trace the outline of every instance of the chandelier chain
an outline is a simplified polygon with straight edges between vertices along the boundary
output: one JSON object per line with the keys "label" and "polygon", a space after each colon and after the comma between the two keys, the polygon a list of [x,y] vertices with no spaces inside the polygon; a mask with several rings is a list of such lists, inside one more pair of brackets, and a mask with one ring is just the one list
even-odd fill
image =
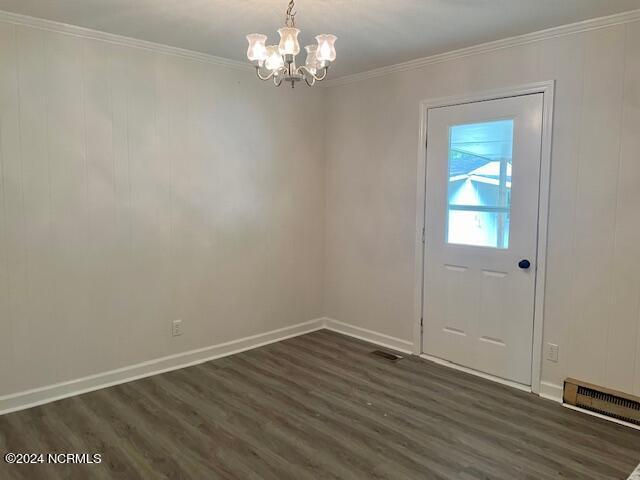
{"label": "chandelier chain", "polygon": [[285,23],[287,27],[295,27],[295,17],[297,13],[298,12],[293,12],[293,10],[295,6],[295,2],[294,0],[290,0],[288,6],[286,13],[286,18]]}

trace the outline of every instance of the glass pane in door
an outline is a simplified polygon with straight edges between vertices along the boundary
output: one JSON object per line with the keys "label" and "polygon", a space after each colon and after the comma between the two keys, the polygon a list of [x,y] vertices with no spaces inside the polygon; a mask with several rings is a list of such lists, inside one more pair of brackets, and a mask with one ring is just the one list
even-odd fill
{"label": "glass pane in door", "polygon": [[506,119],[480,123],[451,126],[449,130],[449,145],[447,243],[469,245],[504,249],[508,248],[510,219],[513,140],[513,119]]}

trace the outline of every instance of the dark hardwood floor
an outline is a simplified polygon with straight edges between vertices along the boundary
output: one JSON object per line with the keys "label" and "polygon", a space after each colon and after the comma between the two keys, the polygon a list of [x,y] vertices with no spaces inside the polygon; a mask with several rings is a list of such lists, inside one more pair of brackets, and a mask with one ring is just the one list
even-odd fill
{"label": "dark hardwood floor", "polygon": [[328,331],[320,331],[218,360],[82,395],[0,417],[0,452],[72,452],[101,453],[103,463],[90,465],[8,465],[0,460],[0,479],[156,479],[379,479],[625,479],[640,460],[640,432],[561,407],[550,401],[415,358],[405,358],[395,363],[369,355],[372,345]]}

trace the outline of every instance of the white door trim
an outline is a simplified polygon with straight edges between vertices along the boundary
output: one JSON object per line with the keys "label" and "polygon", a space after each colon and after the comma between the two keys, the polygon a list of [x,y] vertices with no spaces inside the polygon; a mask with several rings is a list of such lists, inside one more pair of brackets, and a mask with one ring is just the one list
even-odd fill
{"label": "white door trim", "polygon": [[551,80],[514,87],[510,87],[460,96],[424,100],[420,102],[419,139],[417,162],[417,182],[415,256],[414,327],[414,353],[418,355],[423,354],[421,321],[423,312],[424,254],[424,235],[426,204],[426,153],[428,118],[428,109],[539,93],[543,93],[543,118],[538,216],[537,255],[537,267],[535,287],[532,369],[532,380],[531,389],[533,393],[539,394],[541,381],[542,339],[544,320],[544,303],[548,222],[551,161],[553,116],[555,81]]}

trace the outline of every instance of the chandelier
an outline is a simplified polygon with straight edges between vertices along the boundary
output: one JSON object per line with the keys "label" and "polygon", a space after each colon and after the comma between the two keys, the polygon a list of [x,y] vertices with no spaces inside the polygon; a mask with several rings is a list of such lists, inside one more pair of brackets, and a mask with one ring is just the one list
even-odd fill
{"label": "chandelier", "polygon": [[294,0],[290,0],[286,13],[285,27],[279,28],[280,41],[278,45],[266,45],[267,36],[262,34],[250,34],[246,37],[249,44],[247,52],[248,59],[254,64],[258,78],[264,81],[272,79],[275,85],[279,86],[284,82],[290,82],[293,89],[298,81],[304,81],[308,86],[312,86],[318,81],[323,81],[326,77],[328,68],[336,58],[335,42],[337,37],[328,33],[316,36],[317,44],[305,46],[306,58],[305,65],[296,66],[296,57],[300,52],[300,46],[297,38],[300,31],[295,25]]}

